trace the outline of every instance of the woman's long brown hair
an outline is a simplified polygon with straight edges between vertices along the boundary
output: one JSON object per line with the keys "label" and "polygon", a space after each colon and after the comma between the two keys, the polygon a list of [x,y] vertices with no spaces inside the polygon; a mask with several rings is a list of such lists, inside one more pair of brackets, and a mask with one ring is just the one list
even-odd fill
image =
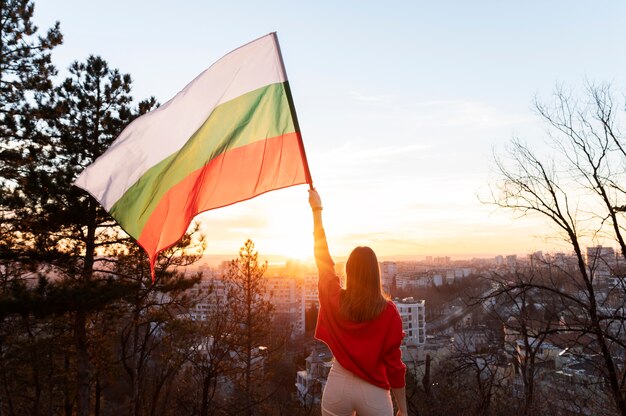
{"label": "woman's long brown hair", "polygon": [[346,264],[346,289],[341,292],[339,312],[341,316],[348,320],[361,322],[373,319],[380,315],[387,305],[387,298],[382,290],[381,284],[380,271],[376,255],[371,248],[359,246],[355,248],[350,255]]}

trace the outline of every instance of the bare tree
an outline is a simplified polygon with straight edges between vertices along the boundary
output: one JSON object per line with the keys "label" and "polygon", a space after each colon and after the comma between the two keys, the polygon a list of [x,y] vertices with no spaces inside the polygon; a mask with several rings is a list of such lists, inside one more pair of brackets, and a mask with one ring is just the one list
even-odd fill
{"label": "bare tree", "polygon": [[209,300],[215,304],[213,310],[208,312],[206,321],[198,321],[198,343],[194,347],[191,362],[193,369],[192,377],[196,387],[199,386],[200,396],[197,413],[201,416],[209,416],[215,409],[214,399],[221,381],[232,375],[236,369],[231,359],[232,345],[232,337],[237,331],[237,323],[228,311],[228,307],[225,301],[212,295],[215,289],[211,287],[206,295]]}
{"label": "bare tree", "polygon": [[566,279],[558,279],[554,276],[545,279],[523,279],[512,282],[510,287],[521,292],[531,289],[550,294],[557,300],[567,318],[559,331],[581,337],[591,337],[593,341],[585,346],[590,352],[600,357],[599,369],[616,411],[626,416],[626,381],[622,358],[625,345],[622,328],[624,321],[624,274],[619,272],[621,259],[608,261],[612,267],[610,278],[596,273],[598,263],[590,260],[583,247],[601,244],[618,244],[622,263],[626,256],[624,225],[626,208],[626,146],[619,127],[623,114],[619,113],[609,85],[587,85],[585,95],[577,97],[561,88],[557,88],[552,102],[546,105],[536,100],[535,107],[539,115],[548,125],[550,146],[539,153],[517,139],[513,141],[505,158],[496,157],[496,166],[501,178],[492,191],[492,203],[525,215],[536,215],[543,219],[572,250],[573,269],[550,260],[550,267],[557,268]]}
{"label": "bare tree", "polygon": [[538,388],[536,380],[552,357],[543,353],[550,345],[546,341],[547,337],[559,331],[559,320],[551,310],[546,311],[543,305],[550,304],[553,299],[547,299],[536,289],[528,285],[529,282],[538,283],[537,273],[530,269],[501,275],[496,273],[491,277],[495,289],[487,295],[493,302],[491,315],[503,326],[503,349],[515,370],[513,375],[512,388],[515,398],[521,400],[520,410],[523,415],[528,415],[543,411],[536,394]]}
{"label": "bare tree", "polygon": [[487,415],[492,414],[497,404],[498,399],[502,397],[506,379],[508,375],[500,366],[502,358],[494,340],[494,335],[487,326],[482,325],[468,328],[458,329],[455,333],[454,352],[452,358],[456,366],[451,371],[465,374],[472,382],[468,384],[474,393],[474,399],[470,406],[474,409],[476,415]]}

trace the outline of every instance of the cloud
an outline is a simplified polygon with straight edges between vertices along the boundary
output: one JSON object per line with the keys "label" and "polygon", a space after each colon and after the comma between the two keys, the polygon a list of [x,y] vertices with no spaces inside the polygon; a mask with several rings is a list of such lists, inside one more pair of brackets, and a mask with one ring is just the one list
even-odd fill
{"label": "cloud", "polygon": [[511,127],[532,121],[536,121],[536,117],[529,111],[520,113],[515,110],[499,107],[487,102],[467,99],[433,100],[423,101],[415,100],[415,97],[401,97],[389,94],[369,94],[351,90],[348,94],[356,106],[349,113],[353,119],[366,120],[368,125],[374,126],[381,121],[387,129],[393,126],[399,127],[403,130],[410,126],[412,131],[416,129],[439,129],[443,131],[462,127],[480,129],[502,127]]}
{"label": "cloud", "polygon": [[482,128],[510,126],[527,122],[534,118],[530,113],[526,114],[516,114],[507,112],[490,104],[481,101],[461,100],[438,100],[434,101],[420,102],[408,105],[402,109],[406,113],[412,113],[416,122],[427,126],[448,128],[453,127],[471,127]]}

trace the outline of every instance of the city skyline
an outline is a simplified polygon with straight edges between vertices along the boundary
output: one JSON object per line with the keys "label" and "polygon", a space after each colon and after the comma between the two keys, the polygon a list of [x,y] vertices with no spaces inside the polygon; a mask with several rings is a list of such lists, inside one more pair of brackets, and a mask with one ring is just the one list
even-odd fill
{"label": "city skyline", "polygon": [[[322,197],[327,234],[332,254],[344,258],[355,245],[371,245],[380,257],[441,255],[466,258],[560,250],[551,228],[533,218],[523,219],[481,204],[494,180],[492,151],[500,152],[512,137],[519,137],[540,148],[545,129],[531,109],[533,97],[547,100],[557,83],[580,89],[586,80],[612,82],[618,92],[624,85],[625,56],[615,52],[626,33],[620,19],[626,10],[624,5],[613,1],[601,8],[582,2],[507,4],[415,4],[403,1],[390,5],[320,2],[295,8],[287,2],[256,3],[252,2],[212,5],[192,1],[174,10],[170,2],[109,2],[98,5],[59,0],[36,3],[35,21],[43,30],[59,19],[65,42],[52,55],[62,78],[69,63],[96,53],[133,78],[135,99],[153,95],[163,104],[210,64],[229,51],[268,32],[278,31],[314,182]],[[296,186],[198,216],[207,235],[207,255],[235,254],[247,238],[252,238],[260,252],[298,258],[312,257],[312,227],[305,186]]]}

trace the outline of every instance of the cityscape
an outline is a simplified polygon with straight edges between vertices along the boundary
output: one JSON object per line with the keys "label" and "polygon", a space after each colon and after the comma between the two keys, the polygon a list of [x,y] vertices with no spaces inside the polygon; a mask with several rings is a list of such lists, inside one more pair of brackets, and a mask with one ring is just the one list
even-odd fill
{"label": "cityscape", "polygon": [[[609,397],[603,387],[602,370],[593,337],[578,327],[581,317],[565,304],[560,305],[539,289],[528,290],[524,297],[516,300],[513,295],[520,288],[512,289],[522,275],[540,279],[552,279],[575,268],[577,257],[563,253],[534,252],[526,256],[498,255],[492,258],[455,261],[447,256],[427,256],[421,261],[380,261],[381,278],[385,292],[391,296],[402,318],[405,336],[401,347],[403,359],[415,384],[431,382],[431,394],[436,395],[442,370],[446,369],[459,378],[456,382],[467,382],[466,376],[481,385],[478,391],[489,393],[473,401],[488,400],[494,404],[502,400],[528,401],[529,397],[542,405],[533,407],[555,415],[583,414],[596,415],[611,414]],[[327,376],[332,364],[332,355],[326,346],[312,337],[318,303],[317,274],[314,265],[291,259],[283,265],[274,264],[265,271],[263,296],[273,305],[273,319],[287,325],[292,342],[298,346],[301,360],[294,375],[294,395],[304,410],[319,407]],[[623,310],[626,299],[619,273],[626,263],[612,247],[595,246],[586,248],[586,266],[592,278],[597,303],[603,314],[614,317],[606,323],[607,336],[623,339],[626,334]],[[192,290],[210,294],[190,309],[190,319],[204,321],[215,315],[227,301],[228,283],[221,279],[230,264],[226,262],[215,269],[205,265],[192,269],[203,273],[202,282]],[[611,353],[616,365],[623,369],[624,349],[614,348]],[[583,295],[572,285],[565,295],[574,297]],[[335,269],[343,280],[343,263],[338,263]],[[448,374],[445,382],[450,383],[453,377]],[[414,404],[415,414],[419,414],[418,405]],[[502,285],[509,285],[511,289],[502,290]],[[470,383],[465,388],[477,388]],[[534,391],[529,393],[530,383]]]}
{"label": "cityscape", "polygon": [[369,416],[626,416],[626,56],[624,52],[626,2],[354,2],[270,2],[0,0],[0,416]]}

